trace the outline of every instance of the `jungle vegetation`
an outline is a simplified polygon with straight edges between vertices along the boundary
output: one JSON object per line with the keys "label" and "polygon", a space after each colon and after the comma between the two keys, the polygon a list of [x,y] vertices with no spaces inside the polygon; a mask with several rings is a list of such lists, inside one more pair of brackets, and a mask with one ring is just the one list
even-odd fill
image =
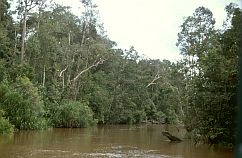
{"label": "jungle vegetation", "polygon": [[117,48],[117,44],[108,38],[98,18],[97,7],[91,0],[81,0],[85,10],[80,16],[73,15],[69,7],[38,0],[16,0],[17,9],[14,13],[10,11],[10,1],[0,0],[0,133],[12,133],[14,129],[24,130],[45,129],[51,127],[65,127],[69,128],[84,127],[97,124],[135,124],[147,122],[162,122],[183,125],[194,138],[213,144],[234,144],[236,130],[234,118],[237,107],[236,98],[237,93],[239,48],[241,44],[241,9],[235,4],[231,3],[226,6],[227,17],[223,26],[219,29],[215,29],[215,20],[211,11],[204,7],[198,7],[192,15],[185,18],[178,36],[177,45],[183,58],[177,62],[171,62],[167,60],[149,59],[139,54],[134,47],[124,50]]}

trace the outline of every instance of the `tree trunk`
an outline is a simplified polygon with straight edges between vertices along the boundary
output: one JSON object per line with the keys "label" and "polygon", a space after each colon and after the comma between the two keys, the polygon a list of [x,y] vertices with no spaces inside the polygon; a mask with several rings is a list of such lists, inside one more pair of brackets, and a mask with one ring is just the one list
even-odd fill
{"label": "tree trunk", "polygon": [[71,31],[69,31],[68,36],[68,43],[70,47],[71,44]]}
{"label": "tree trunk", "polygon": [[21,47],[21,64],[22,64],[24,60],[25,48],[25,44],[26,32],[26,28],[27,14],[28,10],[27,9],[28,4],[27,6],[27,0],[24,1],[25,5],[24,9],[23,24],[22,32]]}
{"label": "tree trunk", "polygon": [[45,70],[46,72],[45,68],[45,64],[43,70],[43,75],[42,86],[45,87],[45,84],[46,74]]}
{"label": "tree trunk", "polygon": [[68,65],[64,68],[66,69],[64,69],[60,72],[59,77],[62,77],[62,88],[64,91],[65,83],[65,79],[64,74],[68,67]]}
{"label": "tree trunk", "polygon": [[17,51],[17,37],[16,24],[15,24],[14,28],[15,26],[15,32],[14,30],[15,37],[14,50],[14,55]]}

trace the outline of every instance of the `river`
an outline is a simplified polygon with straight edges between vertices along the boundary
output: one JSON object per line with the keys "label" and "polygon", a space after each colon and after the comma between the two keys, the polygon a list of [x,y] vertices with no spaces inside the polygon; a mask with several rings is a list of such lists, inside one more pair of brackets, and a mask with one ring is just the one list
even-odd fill
{"label": "river", "polygon": [[166,137],[162,136],[161,132],[164,128],[160,125],[143,125],[139,126],[117,125],[105,125],[107,126],[102,126],[74,129],[54,129],[43,131],[21,131],[17,132],[12,136],[0,136],[0,158],[90,158],[94,157],[103,158],[110,158],[135,157],[140,158],[144,157],[157,158],[233,158],[232,151],[228,149],[215,149],[205,145],[194,146],[189,140],[185,140],[179,143],[172,143],[168,141]]}

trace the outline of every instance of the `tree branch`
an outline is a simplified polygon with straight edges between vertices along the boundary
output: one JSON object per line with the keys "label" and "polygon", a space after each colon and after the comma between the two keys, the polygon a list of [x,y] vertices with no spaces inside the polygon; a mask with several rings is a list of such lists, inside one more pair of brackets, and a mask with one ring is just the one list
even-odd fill
{"label": "tree branch", "polygon": [[102,63],[106,60],[100,58],[100,60],[99,61],[95,61],[92,65],[83,70],[76,75],[72,81],[74,82],[84,73],[94,67],[96,67],[101,64],[104,64]]}
{"label": "tree branch", "polygon": [[146,87],[147,88],[152,85],[156,84],[158,84],[154,82],[160,78],[162,77],[159,75],[159,71],[158,71],[155,77]]}
{"label": "tree branch", "polygon": [[66,69],[64,69],[60,72],[59,77],[62,77],[63,73],[67,70],[68,66],[68,65],[64,68]]}
{"label": "tree branch", "polygon": [[[28,6],[26,7],[28,13],[31,10],[36,7],[38,4],[37,2],[33,5],[33,0],[30,0],[30,1],[25,1],[25,5]],[[30,7],[27,9],[27,7]],[[32,5],[33,5],[33,6]]]}

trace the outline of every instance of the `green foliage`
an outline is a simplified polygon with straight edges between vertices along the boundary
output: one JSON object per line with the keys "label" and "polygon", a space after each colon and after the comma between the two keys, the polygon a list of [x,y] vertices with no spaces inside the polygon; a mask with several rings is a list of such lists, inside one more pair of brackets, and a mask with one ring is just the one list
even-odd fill
{"label": "green foliage", "polygon": [[14,126],[10,124],[9,120],[3,117],[4,112],[1,110],[0,111],[0,134],[12,134],[14,129]]}
{"label": "green foliage", "polygon": [[8,9],[10,6],[7,0],[0,0],[0,59],[3,58],[9,60],[11,52],[10,53],[11,46],[13,45],[12,41],[13,43],[13,22],[11,17],[8,11]]}
{"label": "green foliage", "polygon": [[[39,8],[38,13],[31,9],[31,14],[28,13],[25,48],[20,64],[20,53],[23,19],[13,25],[13,21],[8,11],[9,3],[5,0],[0,0],[0,107],[5,113],[0,115],[0,131],[12,132],[12,125],[19,129],[46,129],[48,122],[54,127],[84,127],[98,123],[106,124],[115,123],[132,124],[146,122],[163,122],[175,124],[183,124],[195,139],[213,143],[233,143],[236,129],[233,123],[236,106],[236,101],[238,77],[238,60],[239,54],[238,49],[241,45],[241,10],[234,3],[226,6],[227,18],[223,29],[219,30],[215,29],[215,21],[212,13],[208,8],[202,7],[197,8],[192,16],[186,17],[181,27],[181,31],[178,35],[177,45],[181,51],[183,58],[180,62],[172,63],[167,60],[155,60],[142,58],[133,46],[128,50],[115,49],[116,44],[105,36],[102,26],[99,22],[96,7],[91,0],[82,1],[85,10],[79,18],[72,14],[69,7],[54,4],[45,10],[44,2],[37,4]],[[23,15],[23,7],[24,3],[19,3],[18,12]],[[34,5],[38,1],[32,1]]]}
{"label": "green foliage", "polygon": [[7,84],[2,83],[0,87],[1,95],[0,102],[0,106],[5,112],[5,116],[9,118],[9,122],[15,126],[16,128],[21,129],[27,130],[28,129],[42,129],[47,127],[47,123],[45,119],[43,117],[44,112],[43,107],[43,103],[38,93],[37,88],[33,86],[33,85],[27,77],[19,77],[13,87],[11,87]]}
{"label": "green foliage", "polygon": [[55,105],[51,110],[50,108],[51,118],[54,127],[61,127],[72,128],[85,127],[96,124],[96,120],[94,120],[93,115],[92,109],[88,107],[87,103],[83,102],[78,102],[66,100],[62,103],[58,105]]}
{"label": "green foliage", "polygon": [[5,79],[7,74],[6,69],[6,62],[5,61],[0,59],[0,73],[1,71],[0,82],[1,82]]}
{"label": "green foliage", "polygon": [[[184,81],[186,85],[184,92],[185,103],[184,110],[185,115],[184,120],[185,125],[188,131],[193,133],[194,137],[199,140],[203,140],[212,144],[234,144],[235,132],[234,118],[235,114],[235,110],[237,106],[236,101],[238,78],[238,62],[240,42],[241,28],[241,10],[233,4],[229,4],[226,8],[228,14],[227,25],[232,25],[228,28],[225,24],[225,28],[222,31],[214,29],[214,22],[211,11],[205,8],[198,8],[193,15],[186,19],[182,26],[182,30],[178,36],[178,42],[177,44],[184,56],[183,71],[186,77]],[[201,24],[196,22],[201,21]]]}

